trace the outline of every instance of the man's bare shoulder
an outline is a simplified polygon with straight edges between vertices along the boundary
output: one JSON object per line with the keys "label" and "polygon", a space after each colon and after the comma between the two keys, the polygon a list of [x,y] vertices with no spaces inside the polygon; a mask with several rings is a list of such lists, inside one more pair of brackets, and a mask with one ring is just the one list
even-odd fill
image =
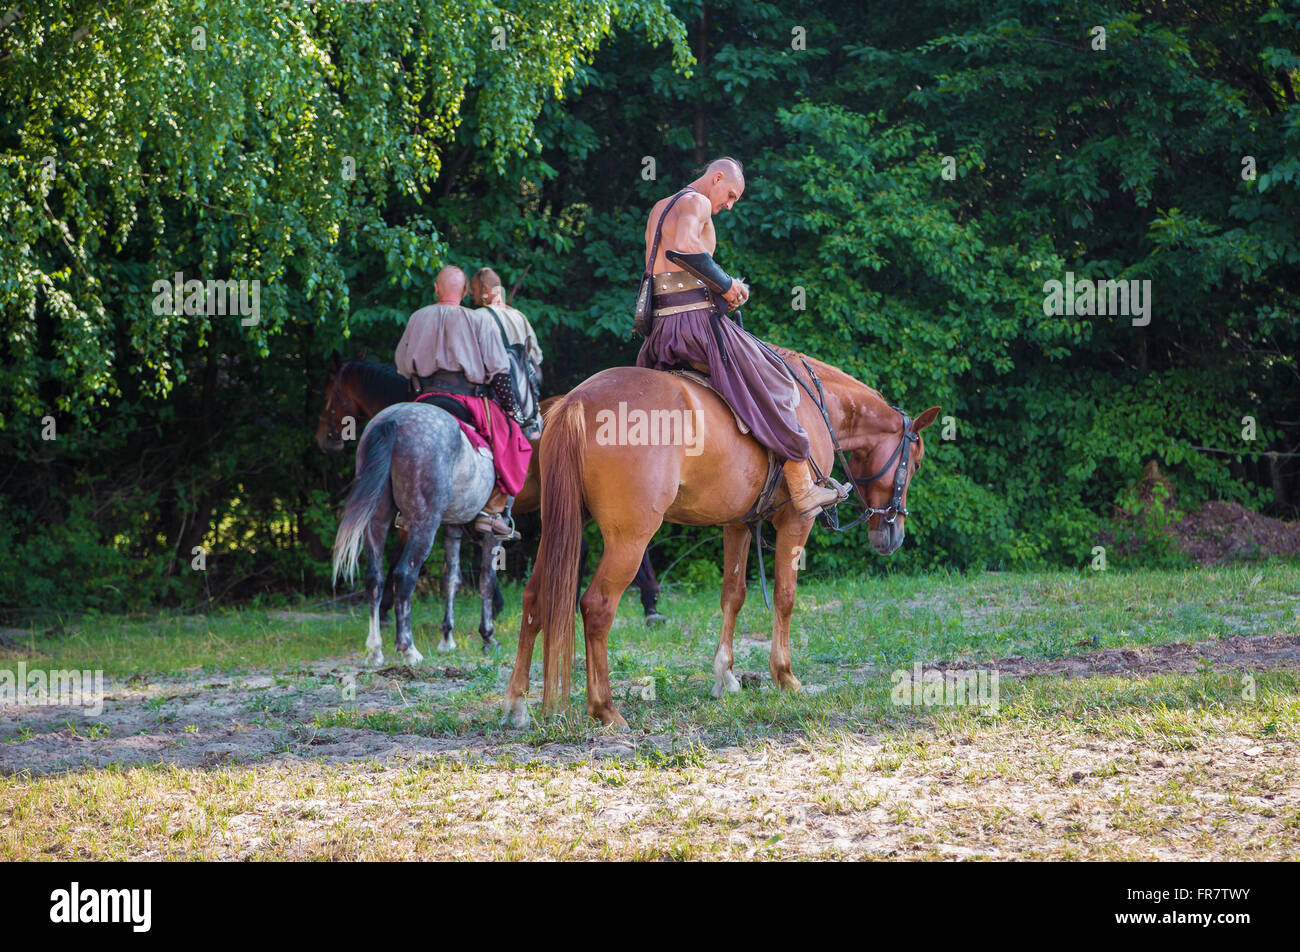
{"label": "man's bare shoulder", "polygon": [[[684,208],[697,212],[702,211],[708,213],[712,211],[708,198],[703,194],[692,189],[688,191],[674,204],[669,214],[670,219],[676,218]],[[657,216],[663,213],[673,199],[673,194],[656,202],[651,211],[651,221],[657,220]]]}
{"label": "man's bare shoulder", "polygon": [[709,199],[703,194],[693,189],[684,193],[673,209],[674,215],[679,215],[683,212],[698,214],[702,213],[706,217],[710,217],[712,210]]}

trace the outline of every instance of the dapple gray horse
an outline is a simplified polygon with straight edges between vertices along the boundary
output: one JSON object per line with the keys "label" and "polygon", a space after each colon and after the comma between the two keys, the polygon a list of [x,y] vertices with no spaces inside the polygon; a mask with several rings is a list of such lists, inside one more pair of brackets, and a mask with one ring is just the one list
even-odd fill
{"label": "dapple gray horse", "polygon": [[[424,658],[414,645],[411,618],[412,596],[420,569],[430,552],[439,526],[458,527],[471,522],[487,502],[496,480],[492,458],[474,449],[455,418],[441,408],[421,403],[398,403],[377,413],[366,427],[358,444],[354,485],[348,497],[333,548],[333,579],[355,577],[358,555],[364,544],[367,559],[366,588],[369,604],[368,662],[378,664],[383,662],[380,607],[384,584],[383,563],[384,542],[396,511],[400,512],[408,534],[406,544],[391,571],[395,579],[396,649],[406,663],[418,663]],[[483,601],[479,631],[486,648],[495,646],[492,600],[495,589],[494,539],[485,533],[482,538],[482,566],[479,588]],[[441,651],[454,647],[448,623],[444,620]],[[452,602],[459,571],[449,580],[448,604]]]}

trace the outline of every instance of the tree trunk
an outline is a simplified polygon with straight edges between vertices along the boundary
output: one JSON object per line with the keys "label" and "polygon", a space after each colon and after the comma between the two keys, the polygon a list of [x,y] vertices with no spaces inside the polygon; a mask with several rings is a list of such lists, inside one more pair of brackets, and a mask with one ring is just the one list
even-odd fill
{"label": "tree trunk", "polygon": [[[698,97],[694,109],[694,162],[701,167],[707,159],[706,144],[706,113],[705,102]],[[699,88],[703,88],[703,82],[706,72],[709,6],[705,2],[701,7],[701,13],[696,32],[696,58],[698,62],[699,78]]]}

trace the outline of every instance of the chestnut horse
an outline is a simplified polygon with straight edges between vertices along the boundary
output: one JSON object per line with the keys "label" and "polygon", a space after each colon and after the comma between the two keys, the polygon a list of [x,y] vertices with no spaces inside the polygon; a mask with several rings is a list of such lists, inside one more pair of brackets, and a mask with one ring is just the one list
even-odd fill
{"label": "chestnut horse", "polygon": [[[713,660],[715,698],[740,689],[732,668],[735,621],[746,596],[746,568],[752,509],[769,472],[767,452],[750,436],[742,435],[729,408],[715,392],[674,374],[632,366],[601,371],[578,386],[550,411],[540,445],[543,519],[539,555],[525,590],[516,662],[503,703],[506,715],[519,728],[528,722],[529,671],[536,635],[543,630],[543,712],[551,713],[570,696],[575,634],[572,594],[576,585],[584,509],[598,522],[605,549],[592,581],[580,600],[586,646],[587,712],[607,726],[626,727],[611,695],[606,641],[622,593],[634,576],[641,551],[663,522],[725,527],[721,639]],[[832,429],[844,454],[868,523],[868,539],[878,554],[890,555],[903,543],[907,485],[924,453],[919,434],[941,411],[932,406],[913,421],[887,403],[878,392],[830,365],[774,347],[804,386],[796,413],[811,442],[813,459],[821,471],[829,473],[836,453]],[[813,524],[785,504],[790,496],[782,482],[775,497],[774,613],[769,669],[776,685],[795,692],[802,686],[791,670],[789,631],[800,553]],[[682,439],[657,439],[635,424],[660,420],[660,434],[678,432]],[[824,391],[824,415],[812,394]],[[702,437],[692,448],[687,431]]]}

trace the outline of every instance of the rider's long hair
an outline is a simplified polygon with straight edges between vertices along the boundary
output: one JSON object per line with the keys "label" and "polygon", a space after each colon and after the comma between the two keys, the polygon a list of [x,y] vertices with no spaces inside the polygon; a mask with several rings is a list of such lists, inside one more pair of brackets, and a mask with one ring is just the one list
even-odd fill
{"label": "rider's long hair", "polygon": [[573,599],[578,585],[582,538],[583,511],[584,456],[586,441],[586,418],[581,401],[566,398],[547,418],[540,445],[542,535],[534,574],[541,580],[538,592],[543,636],[543,710],[552,714],[560,702],[568,700],[571,688],[576,626]]}

